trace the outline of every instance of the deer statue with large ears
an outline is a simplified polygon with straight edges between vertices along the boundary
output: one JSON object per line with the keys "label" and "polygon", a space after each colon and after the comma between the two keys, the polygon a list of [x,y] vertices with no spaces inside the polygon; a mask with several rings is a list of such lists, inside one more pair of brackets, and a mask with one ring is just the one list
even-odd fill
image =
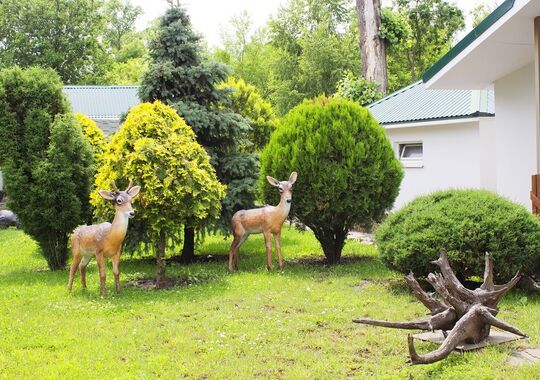
{"label": "deer statue with large ears", "polygon": [[106,222],[95,225],[86,225],[77,227],[74,231],[71,238],[73,259],[70,270],[68,288],[71,291],[75,274],[79,267],[82,286],[86,289],[86,268],[91,258],[95,255],[98,267],[100,280],[100,294],[102,297],[105,293],[105,278],[106,274],[105,265],[105,257],[110,257],[112,260],[113,272],[115,280],[115,288],[117,295],[120,289],[119,280],[119,263],[122,246],[128,227],[128,220],[135,216],[131,203],[132,198],[136,196],[140,190],[140,186],[134,186],[131,180],[128,187],[125,191],[120,191],[113,182],[114,191],[103,190],[99,190],[100,197],[113,202],[115,206],[115,216],[112,223]]}
{"label": "deer statue with large ears", "polygon": [[278,259],[279,270],[283,270],[283,266],[280,241],[282,226],[288,216],[291,207],[292,197],[292,187],[297,178],[297,172],[292,172],[288,181],[279,181],[270,176],[266,177],[269,183],[280,191],[280,203],[276,206],[266,206],[261,208],[246,210],[241,210],[235,213],[232,218],[232,227],[234,239],[229,252],[229,272],[233,272],[233,266],[238,271],[239,255],[239,248],[243,242],[247,239],[250,234],[263,233],[265,242],[267,257],[267,266],[268,270],[272,270],[272,256],[271,235],[275,236],[274,237]]}

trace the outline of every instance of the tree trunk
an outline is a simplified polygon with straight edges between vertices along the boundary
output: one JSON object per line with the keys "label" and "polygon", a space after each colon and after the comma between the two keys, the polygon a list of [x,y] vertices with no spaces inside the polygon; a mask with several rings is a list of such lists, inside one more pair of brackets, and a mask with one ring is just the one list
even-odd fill
{"label": "tree trunk", "polygon": [[156,280],[156,288],[161,289],[165,287],[165,274],[166,268],[165,257],[166,235],[164,231],[160,231],[159,238],[157,250],[157,262],[158,270]]}
{"label": "tree trunk", "polygon": [[180,257],[180,261],[184,263],[189,263],[193,262],[195,257],[194,253],[195,243],[195,230],[191,227],[185,226],[184,231],[184,242],[181,256]]}
{"label": "tree trunk", "polygon": [[411,78],[412,82],[415,82],[416,80],[416,75],[414,59],[411,52],[407,52],[407,57],[410,67]]}
{"label": "tree trunk", "polygon": [[53,271],[57,270],[61,270],[65,268],[67,260],[68,254],[68,237],[64,235],[65,236],[56,236],[52,238],[40,243],[40,245],[43,255],[46,259],[49,269]]}
{"label": "tree trunk", "polygon": [[379,37],[378,33],[381,23],[381,9],[380,0],[356,0],[357,13],[358,17],[360,37],[360,46],[363,75],[365,79],[376,82],[380,92],[386,93],[388,84],[387,79],[387,72],[386,51],[384,41]]}
{"label": "tree trunk", "polygon": [[319,240],[328,263],[332,265],[339,263],[346,236],[346,234],[325,233],[322,235],[316,235],[317,239]]}

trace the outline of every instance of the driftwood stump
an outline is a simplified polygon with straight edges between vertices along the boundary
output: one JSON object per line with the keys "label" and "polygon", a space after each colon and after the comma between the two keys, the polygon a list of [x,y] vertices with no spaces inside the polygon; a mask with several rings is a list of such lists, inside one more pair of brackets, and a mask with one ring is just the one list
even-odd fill
{"label": "driftwood stump", "polygon": [[413,291],[417,299],[429,309],[431,317],[411,322],[389,322],[360,318],[352,320],[353,322],[377,326],[394,328],[427,330],[431,331],[441,330],[446,338],[438,349],[424,355],[418,355],[415,349],[412,335],[408,335],[408,344],[411,364],[428,364],[444,359],[461,343],[478,343],[489,336],[491,325],[526,338],[527,335],[516,328],[496,318],[498,311],[497,304],[507,292],[515,286],[522,276],[519,272],[506,285],[494,285],[493,280],[493,261],[491,256],[486,252],[484,280],[481,286],[474,290],[466,289],[457,278],[451,268],[445,251],[441,249],[439,258],[432,262],[440,268],[441,273],[429,274],[427,280],[441,297],[442,301],[437,300],[431,295],[423,291],[412,272],[406,277],[406,281]]}

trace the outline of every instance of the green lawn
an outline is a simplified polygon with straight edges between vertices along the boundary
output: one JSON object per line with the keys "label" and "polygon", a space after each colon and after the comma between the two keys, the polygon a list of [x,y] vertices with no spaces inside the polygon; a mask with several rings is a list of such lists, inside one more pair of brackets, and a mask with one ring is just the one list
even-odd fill
{"label": "green lawn", "polygon": [[[282,241],[286,271],[267,273],[262,238],[254,235],[241,249],[240,273],[227,274],[225,256],[231,240],[210,236],[198,252],[202,255],[214,255],[214,260],[189,266],[173,265],[168,267],[168,274],[188,277],[192,285],[165,291],[146,290],[126,286],[126,281],[153,275],[155,268],[152,261],[130,259],[125,255],[121,264],[122,294],[114,296],[112,272],[108,263],[107,296],[103,299],[98,296],[98,280],[95,262],[90,263],[88,278],[89,290],[83,291],[77,277],[72,295],[66,291],[68,271],[49,272],[34,243],[20,231],[0,230],[0,378],[160,378],[229,379],[237,378],[338,379],[344,378],[455,379],[531,379],[540,377],[540,365],[515,368],[505,364],[511,349],[517,347],[540,346],[540,298],[514,291],[501,303],[500,317],[529,334],[530,340],[464,354],[452,354],[446,361],[424,366],[407,366],[406,331],[356,325],[350,320],[357,316],[394,320],[408,320],[425,315],[425,310],[411,295],[400,274],[389,271],[380,263],[375,248],[351,241],[346,245],[343,264],[328,268],[320,262],[321,250],[313,236],[285,228]],[[417,350],[422,353],[434,349],[434,345],[417,343]]]}

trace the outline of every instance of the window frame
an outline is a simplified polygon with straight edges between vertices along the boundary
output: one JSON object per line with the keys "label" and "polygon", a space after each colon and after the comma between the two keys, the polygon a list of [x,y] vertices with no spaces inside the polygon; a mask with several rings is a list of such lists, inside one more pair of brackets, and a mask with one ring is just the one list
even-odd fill
{"label": "window frame", "polygon": [[[423,162],[424,154],[424,150],[423,141],[402,141],[396,143],[396,147],[397,155],[399,160],[405,168],[423,168],[424,166]],[[402,157],[406,151],[407,146],[420,146],[422,149],[422,157]]]}

